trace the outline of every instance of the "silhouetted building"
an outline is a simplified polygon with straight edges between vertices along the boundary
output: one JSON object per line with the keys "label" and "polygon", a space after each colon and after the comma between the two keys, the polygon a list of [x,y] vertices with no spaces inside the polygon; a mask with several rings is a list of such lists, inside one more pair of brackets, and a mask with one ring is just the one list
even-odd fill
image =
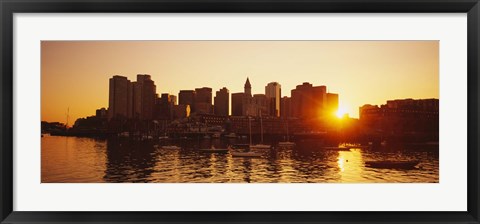
{"label": "silhouetted building", "polygon": [[97,109],[96,112],[96,116],[97,118],[101,118],[104,119],[102,118],[107,118],[107,109],[103,108],[99,108],[101,109]]}
{"label": "silhouetted building", "polygon": [[173,105],[177,105],[177,97],[174,95],[169,95],[169,100]]}
{"label": "silhouetted building", "polygon": [[327,116],[335,116],[337,111],[338,111],[339,105],[339,98],[338,94],[332,93],[327,93],[327,101],[326,110]]}
{"label": "silhouetted building", "polygon": [[154,110],[156,95],[156,87],[153,80],[152,81],[150,75],[142,74],[137,74],[137,82],[132,82],[133,86],[133,118],[143,120],[153,120],[153,115]]}
{"label": "silhouetted building", "polygon": [[250,104],[247,110],[247,116],[261,116],[265,117],[269,115],[270,98],[266,97],[266,95],[264,94],[254,94]]}
{"label": "silhouetted building", "polygon": [[231,98],[232,96],[232,107],[231,112],[232,116],[243,116],[244,101],[245,95],[244,93],[232,93]]}
{"label": "silhouetted building", "polygon": [[116,75],[109,79],[109,104],[108,113],[109,111],[108,117],[109,119],[116,118],[128,118],[132,116],[131,112],[132,102],[132,90],[130,81],[124,76]]}
{"label": "silhouetted building", "polygon": [[190,105],[190,109],[192,113],[195,112],[194,103],[195,105],[195,98],[196,92],[193,90],[181,90],[179,93],[179,105]]}
{"label": "silhouetted building", "polygon": [[306,82],[301,85],[297,85],[295,89],[291,90],[291,100],[292,116],[294,117],[310,119],[315,118],[320,118],[323,116],[326,102],[327,98],[326,93],[326,86],[319,86],[313,87],[311,83]]}
{"label": "silhouetted building", "polygon": [[251,86],[248,76],[247,79],[244,85],[244,93],[233,93],[232,96],[232,116],[255,116],[255,114],[258,114],[258,110],[257,106],[252,103],[253,98],[252,95],[251,90]]}
{"label": "silhouetted building", "polygon": [[229,90],[226,88],[224,87],[218,91],[216,91],[216,95],[214,98],[214,114],[217,115],[224,116],[228,116],[229,114]]}
{"label": "silhouetted building", "polygon": [[412,99],[402,99],[400,100],[390,100],[385,104],[380,106],[374,105],[365,105],[359,108],[360,122],[364,127],[371,131],[385,135],[417,134],[422,133],[432,133],[431,137],[433,136],[438,138],[439,124],[439,99],[420,99],[416,100]]}
{"label": "silhouetted building", "polygon": [[202,88],[196,88],[195,91],[196,95],[195,96],[195,112],[198,114],[212,114],[213,110],[212,101],[212,88],[204,87]]}
{"label": "silhouetted building", "polygon": [[173,117],[173,107],[175,104],[176,103],[172,101],[172,96],[167,93],[162,93],[160,98],[157,98],[155,116],[155,118],[160,119],[172,119]]}
{"label": "silhouetted building", "polygon": [[286,118],[291,117],[291,98],[286,96],[282,98],[281,103],[281,108],[280,113],[281,111],[281,116],[282,118]]}
{"label": "silhouetted building", "polygon": [[246,97],[252,97],[251,89],[251,85],[248,76],[247,79],[244,85],[244,92]]}
{"label": "silhouetted building", "polygon": [[270,84],[269,82],[265,88],[265,94],[267,98],[271,98],[268,100],[272,102],[269,102],[269,115],[278,117],[280,116],[281,92],[281,86],[279,83],[275,82],[271,82]]}
{"label": "silhouetted building", "polygon": [[174,119],[177,119],[186,118],[190,116],[191,109],[190,111],[190,105],[186,104],[188,105],[179,104],[181,105],[174,105],[173,108],[173,115]]}

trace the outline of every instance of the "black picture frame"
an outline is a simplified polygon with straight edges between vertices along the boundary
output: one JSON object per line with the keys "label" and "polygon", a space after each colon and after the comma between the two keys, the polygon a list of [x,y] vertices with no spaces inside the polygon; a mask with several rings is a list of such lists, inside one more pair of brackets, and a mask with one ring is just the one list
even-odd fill
{"label": "black picture frame", "polygon": [[[0,119],[1,129],[0,142],[1,146],[0,187],[0,220],[4,223],[146,223],[307,223],[474,223],[479,223],[479,136],[478,130],[479,124],[478,116],[479,108],[479,40],[479,16],[480,8],[478,0],[314,0],[178,0],[86,0],[82,1],[52,0],[0,0],[1,16],[1,34],[0,49],[2,49],[0,64],[2,74],[0,80],[1,108]],[[138,212],[29,212],[13,211],[13,129],[13,102],[13,13],[85,13],[156,13],[160,12],[201,13],[367,13],[467,13],[468,27],[468,159],[468,211],[464,212],[302,212]]]}

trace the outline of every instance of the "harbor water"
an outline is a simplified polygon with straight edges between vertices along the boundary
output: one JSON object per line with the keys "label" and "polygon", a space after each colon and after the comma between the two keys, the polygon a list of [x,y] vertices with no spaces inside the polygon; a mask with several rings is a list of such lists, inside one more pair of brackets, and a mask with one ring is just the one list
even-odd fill
{"label": "harbor water", "polygon": [[[412,148],[389,149],[388,146],[380,150],[354,148],[344,151],[323,149],[311,144],[299,144],[292,148],[275,148],[267,152],[263,158],[252,158],[234,157],[229,153],[214,153],[200,152],[198,148],[208,148],[212,145],[219,148],[235,143],[245,143],[245,140],[211,139],[201,139],[158,141],[132,141],[123,139],[99,139],[45,135],[41,140],[41,175],[42,183],[158,183],[415,183],[439,183],[439,165],[438,144],[434,150],[426,146]],[[365,162],[379,160],[416,160],[420,162],[415,168],[407,169],[374,168],[366,166]],[[161,145],[178,145],[182,149],[163,149]]]}

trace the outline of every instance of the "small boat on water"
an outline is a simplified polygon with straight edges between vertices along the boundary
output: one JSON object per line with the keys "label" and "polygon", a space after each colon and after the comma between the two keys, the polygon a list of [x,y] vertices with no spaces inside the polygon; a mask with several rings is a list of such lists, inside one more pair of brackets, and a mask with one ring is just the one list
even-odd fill
{"label": "small boat on water", "polygon": [[249,151],[247,152],[231,152],[232,157],[262,157],[263,155],[264,154],[257,152]]}
{"label": "small boat on water", "polygon": [[385,160],[383,161],[366,161],[365,163],[366,167],[377,168],[396,169],[412,169],[416,167],[419,163],[419,161],[417,160],[405,160],[399,161]]}
{"label": "small boat on water", "polygon": [[181,147],[173,145],[168,145],[164,146],[161,146],[162,149],[174,150],[178,150],[182,148]]}
{"label": "small boat on water", "polygon": [[214,133],[212,136],[212,138],[220,138],[221,134],[219,133]]}
{"label": "small boat on water", "polygon": [[226,153],[230,151],[231,149],[231,147],[230,146],[225,149],[226,148],[221,149],[223,148],[215,148],[213,145],[211,148],[199,149],[199,151],[211,153]]}

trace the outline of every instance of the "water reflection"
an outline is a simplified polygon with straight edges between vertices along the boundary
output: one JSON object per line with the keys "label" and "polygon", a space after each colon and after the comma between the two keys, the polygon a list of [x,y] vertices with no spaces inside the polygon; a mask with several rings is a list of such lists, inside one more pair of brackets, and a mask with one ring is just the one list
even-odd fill
{"label": "water reflection", "polygon": [[[188,183],[346,183],[407,182],[438,182],[438,151],[407,151],[389,150],[381,152],[358,149],[347,151],[323,150],[318,148],[315,144],[300,144],[294,149],[278,148],[268,153],[262,158],[244,158],[232,157],[229,153],[221,154],[199,152],[198,147],[207,148],[213,145],[218,148],[225,147],[233,142],[229,140],[206,140],[200,139],[165,142],[160,144],[182,146],[181,150],[165,149],[152,142],[138,142],[123,140],[104,140],[85,138],[45,136],[42,140],[42,182],[46,183],[65,182],[104,182],[119,183],[123,182]],[[364,166],[366,161],[386,158],[405,159],[414,158],[420,160],[419,168],[407,170],[396,169],[378,169]]]}
{"label": "water reflection", "polygon": [[364,162],[362,156],[361,150],[357,149],[353,149],[350,151],[342,151],[338,152],[338,166],[340,170],[339,175],[340,173],[341,182],[350,182],[356,178],[362,176],[363,171],[365,167]]}

